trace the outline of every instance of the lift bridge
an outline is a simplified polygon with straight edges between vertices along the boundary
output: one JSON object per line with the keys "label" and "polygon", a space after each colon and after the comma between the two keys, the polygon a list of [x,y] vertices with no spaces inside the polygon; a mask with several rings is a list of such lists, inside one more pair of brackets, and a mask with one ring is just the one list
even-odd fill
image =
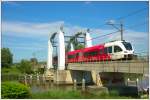
{"label": "lift bridge", "polygon": [[105,72],[113,72],[128,73],[134,73],[139,74],[148,75],[149,71],[149,60],[148,56],[139,56],[135,59],[131,60],[126,60],[128,59],[124,60],[110,61],[105,60],[107,61],[103,61],[87,62],[71,63],[68,64],[67,69],[71,70],[84,71],[90,71]]}

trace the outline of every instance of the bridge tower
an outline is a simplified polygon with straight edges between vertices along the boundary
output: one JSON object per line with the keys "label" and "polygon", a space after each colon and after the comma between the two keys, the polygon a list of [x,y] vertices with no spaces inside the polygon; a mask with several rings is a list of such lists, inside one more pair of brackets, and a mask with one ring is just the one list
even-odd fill
{"label": "bridge tower", "polygon": [[51,43],[50,38],[48,40],[48,55],[47,64],[47,68],[48,70],[52,68],[53,68],[52,59],[53,47]]}
{"label": "bridge tower", "polygon": [[58,70],[65,70],[65,44],[64,37],[63,28],[61,25],[58,35],[58,47],[57,51],[58,55]]}
{"label": "bridge tower", "polygon": [[85,36],[86,40],[86,47],[91,47],[92,45],[92,39],[89,32],[91,31],[88,29],[87,30],[85,35],[87,36]]}

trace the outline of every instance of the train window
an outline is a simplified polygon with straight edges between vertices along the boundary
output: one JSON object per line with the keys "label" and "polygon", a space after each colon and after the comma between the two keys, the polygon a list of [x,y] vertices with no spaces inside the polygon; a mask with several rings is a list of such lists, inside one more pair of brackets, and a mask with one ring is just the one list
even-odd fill
{"label": "train window", "polygon": [[95,52],[89,52],[89,54],[91,57],[94,53]]}
{"label": "train window", "polygon": [[98,51],[96,51],[95,50],[94,55],[97,55],[98,53]]}
{"label": "train window", "polygon": [[84,56],[88,56],[89,54],[87,51],[85,54],[84,52]]}
{"label": "train window", "polygon": [[103,54],[103,50],[101,48],[100,50],[100,54]]}
{"label": "train window", "polygon": [[119,52],[123,50],[118,46],[114,46],[114,52]]}
{"label": "train window", "polygon": [[128,50],[132,50],[132,47],[130,43],[126,42],[122,42],[126,49]]}
{"label": "train window", "polygon": [[108,53],[112,53],[112,46],[110,47],[108,47]]}
{"label": "train window", "polygon": [[84,56],[93,56],[98,54],[98,51],[91,51],[93,52],[88,52],[84,53]]}
{"label": "train window", "polygon": [[75,58],[75,55],[68,55],[68,58]]}
{"label": "train window", "polygon": [[97,51],[93,51],[92,53],[91,51],[92,55],[97,55],[99,53]]}

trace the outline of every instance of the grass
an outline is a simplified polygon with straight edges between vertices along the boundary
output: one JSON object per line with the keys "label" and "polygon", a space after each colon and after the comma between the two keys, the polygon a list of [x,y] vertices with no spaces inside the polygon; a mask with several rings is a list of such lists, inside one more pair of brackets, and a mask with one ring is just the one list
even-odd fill
{"label": "grass", "polygon": [[111,93],[110,94],[102,93],[98,95],[91,94],[84,92],[79,91],[77,90],[78,91],[70,90],[65,90],[67,91],[56,89],[58,90],[50,90],[47,92],[32,93],[32,99],[131,99],[131,97],[117,96],[119,95],[115,92],[114,91]]}
{"label": "grass", "polygon": [[67,90],[69,91],[59,90],[50,90],[47,92],[37,93],[33,93],[32,96],[33,99],[50,99],[48,98],[57,99],[62,98],[66,99],[79,98],[83,98],[83,96],[82,96],[80,91],[76,91],[70,90],[71,91]]}

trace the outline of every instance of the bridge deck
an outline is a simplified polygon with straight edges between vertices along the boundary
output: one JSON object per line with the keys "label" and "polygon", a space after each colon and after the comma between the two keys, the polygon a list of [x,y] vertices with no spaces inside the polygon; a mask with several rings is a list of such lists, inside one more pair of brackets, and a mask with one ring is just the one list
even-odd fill
{"label": "bridge deck", "polygon": [[139,60],[129,60],[127,61],[113,61],[97,62],[92,62],[76,63],[69,63],[67,67],[67,69],[74,70],[83,70],[88,71],[95,70],[101,72],[115,72],[130,73],[148,74],[149,72],[149,64],[148,62],[150,61],[141,60],[137,61]]}

